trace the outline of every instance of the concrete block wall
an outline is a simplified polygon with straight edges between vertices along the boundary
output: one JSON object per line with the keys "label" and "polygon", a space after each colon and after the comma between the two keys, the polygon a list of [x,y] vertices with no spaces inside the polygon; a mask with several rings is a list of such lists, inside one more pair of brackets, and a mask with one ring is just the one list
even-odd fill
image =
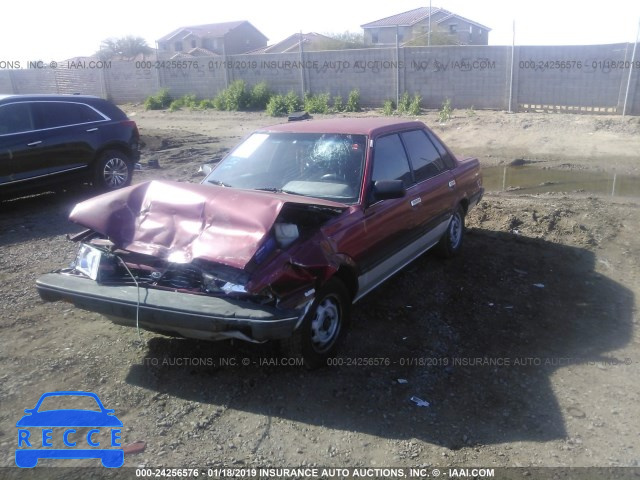
{"label": "concrete block wall", "polygon": [[[227,57],[227,61],[222,64],[228,67],[229,83],[235,80],[244,80],[249,87],[264,81],[269,85],[270,89],[276,93],[283,94],[293,91],[301,96],[303,92],[303,81],[302,76],[306,73],[299,53],[287,53],[285,54],[270,54],[236,55]],[[219,59],[213,65],[218,65],[223,61]],[[217,70],[223,72],[223,67],[218,67]]]}
{"label": "concrete block wall", "polygon": [[395,99],[396,85],[396,67],[398,63],[395,49],[359,49],[351,50],[312,52],[305,53],[304,59],[312,62],[313,68],[306,70],[307,75],[304,89],[314,94],[330,93],[332,98],[339,94],[346,103],[349,92],[359,88],[361,103],[366,106],[380,106],[385,100],[390,98]]}
{"label": "concrete block wall", "polygon": [[250,87],[265,80],[272,91],[284,94],[292,90],[301,96],[307,91],[314,94],[329,93],[333,97],[339,95],[346,101],[349,91],[358,88],[363,106],[380,107],[386,99],[396,100],[396,92],[422,95],[422,107],[439,109],[446,98],[451,99],[453,108],[502,109],[573,109],[622,113],[629,75],[631,79],[626,114],[640,115],[640,57],[631,63],[633,44],[582,46],[519,46],[513,49],[507,46],[455,46],[386,48],[275,54],[234,55],[191,59],[178,66],[156,62],[112,61],[107,69],[35,69],[0,71],[0,93],[89,93],[109,98],[118,103],[140,101],[166,87],[174,98],[191,93],[200,98],[211,98],[235,80],[243,79]]}
{"label": "concrete block wall", "polygon": [[615,45],[534,47],[516,47],[515,66],[518,73],[515,94],[516,104],[521,105],[533,104],[546,105],[616,108],[619,106],[622,85],[626,85],[630,69],[631,49],[628,44],[613,44]]}
{"label": "concrete block wall", "polygon": [[131,68],[131,62],[112,62],[111,68],[103,70],[104,76],[105,88],[109,98],[118,103],[138,102],[143,100],[149,95],[154,94],[160,90],[160,79],[156,70],[149,68]]}
{"label": "concrete block wall", "polygon": [[465,47],[451,46],[434,48],[424,47],[412,47],[403,49],[405,66],[405,90],[411,94],[418,93],[422,96],[422,105],[427,108],[440,108],[443,102],[448,98],[454,108],[506,109],[508,104],[509,78],[511,53],[509,47],[491,47],[473,46]]}

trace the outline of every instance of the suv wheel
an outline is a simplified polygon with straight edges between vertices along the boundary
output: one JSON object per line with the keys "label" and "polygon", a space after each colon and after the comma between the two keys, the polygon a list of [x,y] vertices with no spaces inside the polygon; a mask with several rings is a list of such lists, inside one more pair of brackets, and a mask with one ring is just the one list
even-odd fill
{"label": "suv wheel", "polygon": [[96,164],[95,171],[95,183],[96,187],[102,190],[114,190],[131,184],[133,166],[127,155],[122,152],[115,150],[108,150],[101,154]]}
{"label": "suv wheel", "polygon": [[350,298],[345,286],[340,280],[334,278],[328,281],[318,294],[299,328],[293,333],[292,337],[281,341],[281,345],[285,353],[295,357],[303,359],[305,367],[309,369],[315,369],[325,365],[328,358],[335,354],[339,343],[343,336],[349,319],[350,309]]}

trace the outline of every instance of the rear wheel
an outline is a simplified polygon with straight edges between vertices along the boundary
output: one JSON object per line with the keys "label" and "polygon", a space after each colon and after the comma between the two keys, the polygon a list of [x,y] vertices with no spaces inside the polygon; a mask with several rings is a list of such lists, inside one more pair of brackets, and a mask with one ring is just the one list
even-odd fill
{"label": "rear wheel", "polygon": [[126,186],[130,184],[132,179],[133,165],[127,155],[122,152],[115,150],[108,150],[101,155],[96,163],[94,183],[97,188],[101,190],[115,190]]}
{"label": "rear wheel", "polygon": [[464,237],[465,219],[465,213],[463,208],[459,205],[453,215],[445,233],[440,240],[437,246],[437,252],[442,256],[447,258],[455,256],[461,251]]}
{"label": "rear wheel", "polygon": [[303,359],[305,367],[309,369],[315,369],[325,365],[328,358],[334,355],[348,325],[350,310],[350,298],[346,288],[340,280],[334,278],[328,281],[318,294],[299,328],[293,333],[292,337],[281,341],[281,345],[286,354]]}

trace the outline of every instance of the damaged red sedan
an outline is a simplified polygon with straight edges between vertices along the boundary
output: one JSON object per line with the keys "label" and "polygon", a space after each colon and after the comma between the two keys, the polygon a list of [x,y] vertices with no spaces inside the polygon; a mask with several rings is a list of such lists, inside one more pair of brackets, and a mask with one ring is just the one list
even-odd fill
{"label": "damaged red sedan", "polygon": [[292,122],[255,131],[227,155],[199,185],[156,180],[111,192],[77,204],[69,218],[88,229],[71,239],[81,244],[73,267],[41,276],[36,283],[40,296],[47,301],[67,300],[79,307],[107,315],[116,322],[172,336],[214,340],[234,338],[255,342],[279,340],[288,354],[303,358],[307,367],[318,367],[334,353],[349,320],[350,305],[433,246],[446,256],[456,255],[462,247],[465,215],[484,195],[478,159],[457,157],[421,122],[382,118],[351,118]]}

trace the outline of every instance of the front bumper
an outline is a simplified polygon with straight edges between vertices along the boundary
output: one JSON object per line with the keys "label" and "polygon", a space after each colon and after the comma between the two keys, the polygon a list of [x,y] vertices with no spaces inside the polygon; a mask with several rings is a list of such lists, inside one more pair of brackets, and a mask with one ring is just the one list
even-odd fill
{"label": "front bumper", "polygon": [[284,310],[240,300],[148,288],[141,285],[139,289],[134,286],[106,286],[84,277],[62,273],[48,273],[37,279],[36,285],[41,298],[46,301],[69,301],[77,307],[109,316],[115,323],[135,327],[137,321],[140,328],[166,335],[209,340],[236,338],[257,342],[290,337],[303,314],[304,310]]}

